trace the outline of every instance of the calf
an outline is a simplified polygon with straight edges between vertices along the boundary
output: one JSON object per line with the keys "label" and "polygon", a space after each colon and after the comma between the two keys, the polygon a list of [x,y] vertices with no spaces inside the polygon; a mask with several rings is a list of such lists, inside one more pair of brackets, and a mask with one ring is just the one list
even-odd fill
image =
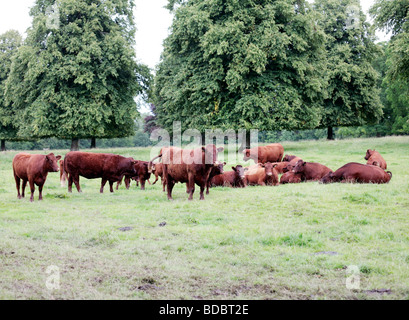
{"label": "calf", "polygon": [[215,186],[224,186],[229,187],[242,188],[246,187],[246,181],[245,177],[244,168],[240,165],[235,166],[237,167],[232,166],[233,171],[224,172],[223,174],[217,175],[212,178],[210,182],[210,186],[214,187]]}
{"label": "calf", "polygon": [[131,158],[127,158],[119,155],[100,153],[91,153],[75,151],[69,153],[65,156],[64,163],[64,169],[68,175],[68,192],[72,192],[72,184],[74,183],[78,192],[82,192],[80,187],[79,180],[80,176],[90,179],[101,178],[101,184],[100,193],[102,193],[106,182],[109,181],[110,187],[110,192],[113,192],[113,183],[122,180],[123,176],[128,175],[132,176],[136,174],[136,171],[134,165],[139,162]]}
{"label": "calf", "polygon": [[[149,181],[151,174],[148,169],[148,165],[149,163],[145,161],[137,161],[134,165],[135,170],[135,174],[131,175],[127,174],[124,175],[125,185],[128,190],[130,187],[131,180],[135,180],[136,181],[136,185],[139,186],[139,181],[141,185],[141,190],[145,190],[145,184],[147,180],[149,184],[150,183]],[[122,177],[120,182],[118,180],[116,189],[119,189],[118,188],[122,181]]]}
{"label": "calf", "polygon": [[301,174],[297,174],[291,171],[288,171],[283,174],[280,179],[280,184],[295,183],[300,183],[302,180],[302,176]]}
{"label": "calf", "polygon": [[373,183],[380,184],[389,182],[393,174],[390,171],[386,172],[381,168],[377,166],[360,164],[361,163],[348,163],[343,166],[334,172],[331,172],[324,176],[320,181],[322,183],[342,182],[365,183]]}
{"label": "calf", "polygon": [[155,175],[155,181],[151,184],[155,184],[158,180],[158,177],[160,177],[163,188],[163,192],[165,192],[165,187],[166,183],[163,176],[163,165],[162,163],[158,163],[154,164],[153,163],[149,163],[148,167],[148,171],[149,171]]}
{"label": "calf", "polygon": [[[61,159],[60,155],[56,156],[52,153],[45,155],[22,153],[18,153],[13,159],[12,166],[18,195],[16,196],[20,199],[25,197],[25,188],[28,181],[29,183],[31,192],[30,203],[34,200],[35,185],[38,185],[39,195],[39,200],[43,200],[42,195],[42,190],[49,172],[59,172],[59,167],[57,161]],[[20,180],[22,180],[22,194],[20,194]]]}
{"label": "calf", "polygon": [[387,164],[383,157],[380,154],[380,153],[374,150],[368,149],[365,157],[364,157],[367,161],[367,165],[373,165],[378,166],[384,170],[388,169],[387,168]]}
{"label": "calf", "polygon": [[61,187],[65,187],[66,185],[66,172],[64,170],[64,160],[61,159],[59,162],[60,176],[60,181]]}
{"label": "calf", "polygon": [[331,169],[319,163],[307,162],[302,161],[304,160],[299,160],[293,170],[293,172],[301,175],[302,179],[302,181],[315,181],[319,180],[327,174],[332,171]]}
{"label": "calf", "polygon": [[255,163],[261,163],[263,164],[269,162],[273,163],[274,162],[281,162],[284,153],[284,149],[282,145],[278,143],[274,143],[276,144],[272,144],[265,146],[261,146],[249,149],[243,150],[244,155],[243,160],[246,161],[253,159]]}
{"label": "calf", "polygon": [[268,161],[267,163],[263,164],[260,163],[256,166],[248,168],[245,168],[246,184],[249,185],[262,185],[260,186],[272,185],[276,186],[279,185],[278,174],[274,167],[276,166],[269,162]]}

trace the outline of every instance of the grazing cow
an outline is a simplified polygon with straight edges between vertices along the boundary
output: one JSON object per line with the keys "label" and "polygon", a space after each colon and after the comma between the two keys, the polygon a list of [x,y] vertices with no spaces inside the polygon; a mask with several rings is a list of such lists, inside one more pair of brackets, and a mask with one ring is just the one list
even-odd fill
{"label": "grazing cow", "polygon": [[91,153],[75,151],[69,153],[65,156],[64,163],[64,169],[68,175],[68,192],[72,192],[72,187],[73,181],[79,193],[82,192],[80,187],[79,180],[80,176],[90,179],[102,178],[101,183],[100,193],[102,193],[106,182],[109,181],[110,187],[110,192],[114,192],[113,187],[113,183],[121,180],[123,176],[128,175],[133,176],[136,172],[134,165],[139,162],[131,158],[127,158],[119,155],[100,153]]}
{"label": "grazing cow", "polygon": [[218,165],[217,160],[217,153],[224,151],[223,147],[216,149],[215,145],[211,144],[194,149],[183,149],[176,147],[166,147],[162,148],[158,156],[151,160],[151,164],[156,158],[162,158],[163,168],[163,172],[166,182],[168,199],[172,201],[172,192],[174,185],[178,182],[187,183],[187,191],[189,194],[189,200],[193,200],[193,195],[195,188],[195,183],[199,185],[200,189],[200,200],[204,200],[204,191],[212,169],[213,167]]}
{"label": "grazing cow", "polygon": [[[35,185],[38,185],[39,195],[39,200],[43,200],[42,195],[42,190],[49,172],[58,172],[59,168],[57,161],[61,159],[60,155],[56,156],[52,153],[45,155],[22,153],[18,153],[13,159],[12,165],[18,196],[19,200],[20,199],[25,197],[25,188],[28,181],[29,183],[31,192],[30,203],[34,200]],[[20,194],[20,180],[22,180],[22,194]]]}
{"label": "grazing cow", "polygon": [[360,164],[361,163],[348,163],[343,166],[334,172],[331,172],[324,176],[320,181],[322,183],[343,182],[366,183],[377,183],[375,184],[388,183],[393,175],[390,171],[386,172],[381,168],[377,166]]}
{"label": "grazing cow", "polygon": [[387,164],[383,157],[382,157],[378,151],[368,149],[366,153],[365,160],[367,160],[367,164],[369,165],[373,165],[378,166],[383,169],[386,170],[387,168]]}
{"label": "grazing cow", "polygon": [[64,160],[61,159],[59,162],[60,172],[60,181],[61,187],[65,187],[66,185],[66,176],[67,176],[65,171],[64,170]]}
{"label": "grazing cow", "polygon": [[277,162],[281,162],[284,153],[284,149],[282,145],[278,143],[274,143],[276,144],[272,144],[265,146],[261,146],[249,149],[243,150],[244,155],[243,160],[246,161],[253,159],[255,163],[265,163],[270,162],[272,163]]}
{"label": "grazing cow", "polygon": [[233,171],[224,172],[223,174],[217,175],[212,178],[210,182],[210,186],[214,187],[217,186],[222,186],[238,188],[242,188],[246,187],[244,168],[240,165],[235,166],[237,167],[232,166]]}
{"label": "grazing cow", "polygon": [[275,165],[269,162],[263,164],[259,163],[258,165],[252,166],[248,168],[245,168],[246,184],[249,185],[262,185],[260,186],[272,185],[276,186],[279,185],[278,174],[275,169]]}
{"label": "grazing cow", "polygon": [[283,174],[280,179],[280,184],[294,183],[298,183],[302,182],[302,176],[301,174],[297,174],[292,171],[288,171]]}
{"label": "grazing cow", "polygon": [[[145,190],[145,184],[147,180],[149,184],[150,183],[149,181],[151,174],[148,170],[148,166],[149,162],[145,161],[141,161],[137,160],[137,163],[134,164],[135,172],[136,173],[132,175],[126,174],[125,173],[124,178],[126,189],[130,188],[131,179],[136,181],[136,186],[139,186],[139,181],[141,185],[141,190]],[[116,189],[118,190],[119,185],[122,183],[122,177],[121,180],[117,182],[117,185]]]}
{"label": "grazing cow", "polygon": [[319,180],[327,174],[332,171],[331,169],[319,163],[307,162],[302,161],[304,160],[299,160],[293,170],[294,174],[295,173],[301,174],[302,180],[303,181],[315,181]]}

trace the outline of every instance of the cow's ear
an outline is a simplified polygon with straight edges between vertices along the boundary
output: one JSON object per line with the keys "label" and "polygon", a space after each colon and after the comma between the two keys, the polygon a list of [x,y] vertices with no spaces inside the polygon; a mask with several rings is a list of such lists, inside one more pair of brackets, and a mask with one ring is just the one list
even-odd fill
{"label": "cow's ear", "polygon": [[302,166],[303,165],[304,167],[307,163],[308,162],[303,162]]}
{"label": "cow's ear", "polygon": [[224,151],[224,147],[220,147],[218,148],[217,149],[218,154],[219,153],[223,151]]}
{"label": "cow's ear", "polygon": [[261,167],[265,167],[265,165],[261,163],[258,163],[258,166]]}
{"label": "cow's ear", "polygon": [[138,160],[134,160],[133,159],[132,164],[138,164],[140,162]]}
{"label": "cow's ear", "polygon": [[271,167],[273,168],[277,167],[277,164],[275,164]]}
{"label": "cow's ear", "polygon": [[223,166],[224,166],[228,163],[225,162],[223,162]]}
{"label": "cow's ear", "polygon": [[56,157],[57,161],[61,159],[62,158],[61,155],[57,155]]}
{"label": "cow's ear", "polygon": [[232,169],[235,171],[237,171],[236,167],[232,166]]}
{"label": "cow's ear", "polygon": [[206,152],[206,147],[202,146],[202,151],[205,152]]}

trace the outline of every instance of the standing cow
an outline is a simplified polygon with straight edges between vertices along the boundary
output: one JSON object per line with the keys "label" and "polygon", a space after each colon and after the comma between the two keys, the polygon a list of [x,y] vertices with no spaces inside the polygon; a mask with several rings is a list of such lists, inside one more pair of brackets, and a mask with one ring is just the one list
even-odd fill
{"label": "standing cow", "polygon": [[[27,182],[29,182],[31,193],[30,202],[33,202],[34,199],[35,185],[37,185],[39,190],[39,200],[43,200],[42,195],[42,190],[49,172],[59,172],[59,167],[57,161],[61,159],[60,155],[56,156],[52,153],[45,155],[22,153],[18,153],[13,159],[12,165],[18,196],[19,200],[20,199],[25,197],[25,189]],[[22,194],[20,194],[20,180],[22,180]]]}
{"label": "standing cow", "polygon": [[82,192],[80,187],[79,180],[80,176],[90,179],[102,178],[101,183],[100,193],[102,193],[106,182],[109,181],[110,187],[110,192],[114,192],[113,187],[113,183],[121,180],[124,175],[133,175],[136,173],[134,165],[138,162],[132,158],[127,158],[119,155],[100,153],[91,153],[74,151],[69,153],[65,156],[64,163],[64,169],[68,175],[68,192],[72,192],[72,184],[74,183],[79,193]]}
{"label": "standing cow", "polygon": [[[128,175],[127,173],[124,177],[124,178],[126,189],[130,188],[131,179],[136,181],[136,185],[137,187],[140,182],[141,186],[141,190],[145,190],[145,184],[147,180],[149,184],[150,183],[149,181],[151,174],[148,170],[148,164],[150,164],[146,161],[142,161],[136,160],[138,161],[134,164],[135,172],[137,172],[133,175]],[[122,183],[122,178],[121,180],[117,182],[117,186],[116,189],[118,190],[119,185]]]}
{"label": "standing cow", "polygon": [[374,150],[368,149],[366,153],[365,160],[367,160],[367,164],[369,165],[373,165],[378,166],[384,170],[388,169],[387,168],[387,164],[383,157],[381,156],[379,152]]}
{"label": "standing cow", "polygon": [[256,164],[261,163],[263,164],[269,162],[273,163],[276,162],[281,162],[284,154],[284,149],[282,145],[278,143],[274,143],[276,144],[272,144],[265,146],[261,146],[249,149],[243,150],[244,155],[243,160],[246,161],[253,159]]}

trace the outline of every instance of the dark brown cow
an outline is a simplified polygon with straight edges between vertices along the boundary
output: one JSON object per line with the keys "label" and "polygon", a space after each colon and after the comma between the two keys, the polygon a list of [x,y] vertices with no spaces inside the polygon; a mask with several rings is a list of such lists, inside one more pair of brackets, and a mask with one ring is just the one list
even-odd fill
{"label": "dark brown cow", "polygon": [[293,161],[298,162],[298,160],[303,160],[299,157],[294,155],[285,155],[282,161],[284,162],[288,162]]}
{"label": "dark brown cow", "polygon": [[68,175],[68,192],[72,192],[72,187],[73,181],[79,193],[82,192],[80,187],[79,180],[80,176],[90,179],[102,178],[101,183],[100,193],[102,193],[106,182],[109,181],[110,187],[110,192],[113,192],[113,183],[121,180],[124,175],[135,175],[136,172],[134,166],[138,162],[132,158],[127,158],[119,155],[100,153],[91,153],[75,151],[69,153],[65,156],[64,163],[64,169]]}
{"label": "dark brown cow", "polygon": [[286,155],[285,159],[291,159],[290,161],[286,162],[287,166],[282,169],[283,173],[285,173],[293,170],[299,160],[303,160],[301,158],[294,156],[290,156]]}
{"label": "dark brown cow", "polygon": [[[135,175],[130,175],[128,174],[124,175],[124,178],[126,189],[130,189],[131,180],[135,180],[136,182],[136,186],[139,186],[139,182],[141,185],[141,190],[145,190],[145,184],[147,180],[149,184],[150,183],[149,181],[151,174],[148,170],[148,166],[149,162],[137,160],[137,163],[134,164],[135,171]],[[118,190],[119,185],[122,183],[122,178],[121,180],[117,182],[117,186],[116,189]]]}
{"label": "dark brown cow", "polygon": [[239,188],[243,188],[246,187],[246,181],[245,176],[244,169],[245,168],[240,165],[235,166],[237,167],[232,166],[233,171],[224,172],[223,174],[217,175],[212,178],[210,182],[211,187],[220,186]]}
{"label": "dark brown cow", "polygon": [[295,173],[301,174],[302,178],[302,181],[315,181],[319,180],[327,174],[332,171],[331,169],[319,163],[307,162],[302,161],[304,160],[299,160],[293,170],[294,174]]}
{"label": "dark brown cow", "polygon": [[263,164],[259,163],[258,165],[252,166],[248,168],[245,168],[246,184],[249,185],[262,185],[260,186],[272,185],[276,186],[279,185],[278,174],[275,169],[275,165],[269,162]]}
{"label": "dark brown cow", "polygon": [[283,174],[280,179],[280,184],[294,183],[298,183],[302,182],[302,176],[301,174],[297,174],[291,171],[288,171]]}
{"label": "dark brown cow", "polygon": [[387,164],[383,157],[381,156],[379,152],[374,150],[368,149],[365,157],[364,157],[367,161],[367,165],[373,165],[378,166],[383,169],[386,170],[387,168]]}
{"label": "dark brown cow", "polygon": [[217,167],[217,153],[225,150],[222,147],[217,149],[215,145],[212,144],[194,149],[183,149],[176,147],[165,147],[161,149],[159,156],[158,156],[151,160],[151,164],[156,159],[160,157],[162,158],[163,168],[163,174],[165,178],[167,187],[167,195],[169,200],[172,200],[172,192],[174,185],[178,182],[187,183],[187,191],[189,194],[189,200],[193,200],[193,195],[195,188],[195,183],[199,185],[200,189],[200,200],[204,200],[204,193],[211,170],[216,165]]}
{"label": "dark brown cow", "polygon": [[381,168],[377,166],[360,164],[361,163],[348,163],[343,166],[334,172],[330,172],[319,181],[322,183],[343,182],[364,183],[373,183],[377,184],[388,183],[392,177],[392,173],[390,171],[386,172]]}
{"label": "dark brown cow", "polygon": [[277,162],[281,162],[284,153],[284,149],[282,145],[278,143],[274,143],[276,144],[272,144],[265,146],[261,146],[249,149],[246,149],[243,151],[244,155],[243,160],[246,161],[253,159],[255,163],[265,163],[270,162],[272,163]]}
{"label": "dark brown cow", "polygon": [[[49,172],[58,172],[59,168],[57,161],[61,159],[60,155],[56,156],[52,153],[45,155],[23,153],[19,153],[14,157],[12,162],[14,177],[15,178],[18,197],[20,199],[25,197],[25,188],[28,182],[29,182],[31,193],[30,201],[33,202],[34,199],[35,185],[38,185],[39,195],[39,200],[43,200],[42,195],[42,190]],[[20,196],[20,180],[22,180],[22,193]]]}
{"label": "dark brown cow", "polygon": [[[215,166],[211,169],[209,177],[206,184],[206,194],[209,194],[209,187],[210,189],[212,179],[216,176],[219,176],[224,174],[224,167],[226,164],[226,162],[224,162],[216,161]],[[197,183],[196,180],[195,182]]]}
{"label": "dark brown cow", "polygon": [[66,185],[66,172],[64,170],[64,160],[61,159],[59,162],[60,174],[60,181],[61,187],[65,187]]}

